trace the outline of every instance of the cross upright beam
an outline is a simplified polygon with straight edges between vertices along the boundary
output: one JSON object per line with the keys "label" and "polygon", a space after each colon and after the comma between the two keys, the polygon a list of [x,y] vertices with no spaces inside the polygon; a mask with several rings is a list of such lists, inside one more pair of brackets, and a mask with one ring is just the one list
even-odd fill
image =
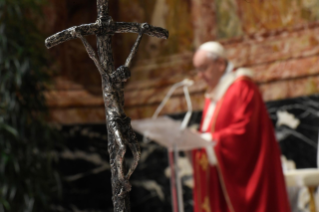
{"label": "cross upright beam", "polygon": [[[124,99],[123,84],[131,75],[129,67],[132,59],[136,53],[141,40],[144,34],[158,38],[167,39],[169,34],[167,30],[146,24],[119,22],[114,22],[109,15],[109,0],[97,0],[97,6],[98,16],[96,22],[73,27],[57,33],[46,39],[45,44],[47,48],[51,48],[66,41],[77,38],[81,39],[87,51],[89,56],[94,62],[101,76],[102,82],[102,89],[106,115],[106,124],[108,135],[108,149],[110,157],[110,162],[112,177],[111,176],[114,212],[130,212],[129,199],[128,193],[132,189],[129,181],[130,177],[137,166],[140,155],[140,148],[134,132],[131,126],[131,120],[126,115],[124,111]],[[115,70],[112,51],[112,36],[116,33],[137,33],[138,37],[124,65]],[[96,35],[97,41],[98,56],[97,57],[93,49],[84,37],[90,35]],[[127,171],[124,164],[124,156],[128,146],[134,158]]]}
{"label": "cross upright beam", "polygon": [[97,0],[97,10],[98,18],[107,18],[109,15],[109,4],[108,0]]}

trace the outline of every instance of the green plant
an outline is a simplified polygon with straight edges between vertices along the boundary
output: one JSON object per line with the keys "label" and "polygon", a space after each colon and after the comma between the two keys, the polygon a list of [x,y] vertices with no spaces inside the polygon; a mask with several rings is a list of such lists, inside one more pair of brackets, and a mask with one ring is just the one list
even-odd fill
{"label": "green plant", "polygon": [[58,192],[58,174],[52,167],[52,153],[57,144],[57,133],[47,125],[44,120],[46,112],[45,100],[42,92],[49,79],[49,75],[44,69],[47,63],[44,45],[44,38],[39,31],[33,21],[41,16],[41,10],[44,0],[0,0],[0,211],[17,212],[23,211],[24,212],[49,211],[50,204],[52,199]]}

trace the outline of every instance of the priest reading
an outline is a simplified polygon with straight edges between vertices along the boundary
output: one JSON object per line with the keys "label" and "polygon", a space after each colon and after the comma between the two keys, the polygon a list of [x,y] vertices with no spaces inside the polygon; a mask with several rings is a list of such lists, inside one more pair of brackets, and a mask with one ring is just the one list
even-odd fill
{"label": "priest reading", "polygon": [[193,161],[195,186],[194,191],[194,212],[290,212],[287,194],[280,159],[280,150],[275,138],[272,124],[258,88],[251,79],[251,72],[243,68],[235,69],[233,64],[227,60],[223,46],[216,42],[209,42],[200,46],[194,56],[193,62],[199,77],[205,81],[210,89],[206,97],[200,131],[204,139],[214,142],[214,147],[205,149],[196,150],[192,151]]}

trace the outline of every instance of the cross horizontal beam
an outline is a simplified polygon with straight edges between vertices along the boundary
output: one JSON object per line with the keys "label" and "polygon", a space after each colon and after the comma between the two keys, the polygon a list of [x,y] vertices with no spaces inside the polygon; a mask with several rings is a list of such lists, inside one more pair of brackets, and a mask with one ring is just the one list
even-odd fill
{"label": "cross horizontal beam", "polygon": [[[109,35],[117,33],[139,33],[141,29],[141,24],[137,23],[115,22],[110,25],[105,26],[101,26],[101,23],[95,22],[97,23],[85,24],[67,29],[55,34],[51,36],[45,40],[45,44],[48,49],[67,41],[73,39],[77,38],[74,33],[74,29],[78,32],[83,36],[94,35]],[[144,34],[154,37],[165,39],[167,39],[169,35],[168,31],[162,28],[149,25],[150,27],[145,30]]]}

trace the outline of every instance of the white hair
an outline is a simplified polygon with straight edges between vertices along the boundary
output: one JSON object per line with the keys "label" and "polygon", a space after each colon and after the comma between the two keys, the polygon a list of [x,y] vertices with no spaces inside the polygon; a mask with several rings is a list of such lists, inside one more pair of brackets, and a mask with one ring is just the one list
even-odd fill
{"label": "white hair", "polygon": [[219,57],[219,56],[211,52],[207,52],[207,56],[206,54],[207,58],[208,58],[214,61],[218,59]]}
{"label": "white hair", "polygon": [[224,48],[220,43],[212,41],[202,44],[198,49],[199,50],[203,50],[207,52],[207,57],[213,60],[215,60],[219,58],[223,58],[223,59],[227,60],[226,55]]}

